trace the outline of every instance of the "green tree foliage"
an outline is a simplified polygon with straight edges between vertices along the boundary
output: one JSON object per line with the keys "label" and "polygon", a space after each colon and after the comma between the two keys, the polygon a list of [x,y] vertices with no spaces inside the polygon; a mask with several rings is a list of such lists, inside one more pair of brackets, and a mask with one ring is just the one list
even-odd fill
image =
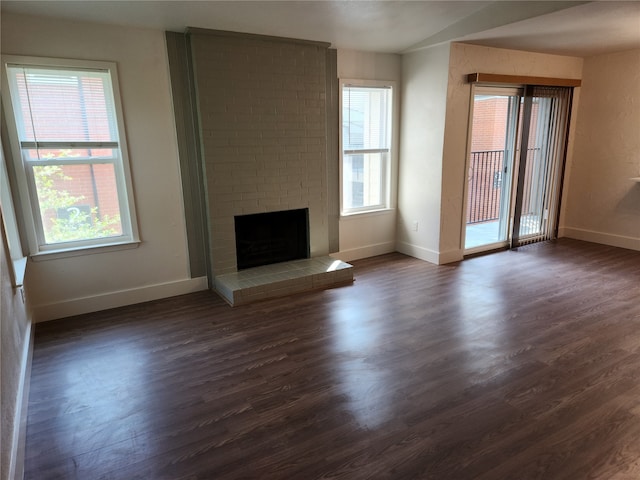
{"label": "green tree foliage", "polygon": [[[101,238],[118,235],[118,227],[120,223],[120,216],[98,215],[98,207],[93,207],[89,212],[81,210],[78,206],[85,196],[73,196],[68,191],[55,187],[65,181],[69,181],[73,179],[65,174],[61,166],[57,165],[47,165],[34,168],[34,174],[41,214],[47,243],[56,243]],[[65,218],[60,218],[57,213],[61,210],[65,210],[69,215]]]}

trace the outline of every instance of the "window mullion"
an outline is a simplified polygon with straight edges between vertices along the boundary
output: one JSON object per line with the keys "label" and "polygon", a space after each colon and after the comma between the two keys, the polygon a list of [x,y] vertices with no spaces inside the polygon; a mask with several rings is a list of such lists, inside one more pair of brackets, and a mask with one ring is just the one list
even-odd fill
{"label": "window mullion", "polygon": [[71,165],[90,165],[111,164],[115,164],[119,161],[117,157],[73,157],[68,159],[64,158],[58,158],[54,157],[54,158],[42,160],[31,160],[25,159],[25,164],[32,166],[37,166],[58,165],[62,166]]}
{"label": "window mullion", "polygon": [[387,148],[383,148],[385,149],[360,149],[344,150],[344,154],[346,155],[363,154],[389,153],[389,149]]}
{"label": "window mullion", "polygon": [[118,148],[119,146],[118,142],[113,141],[105,142],[93,142],[89,141],[85,142],[71,141],[21,141],[20,144],[23,149],[89,149],[112,148]]}

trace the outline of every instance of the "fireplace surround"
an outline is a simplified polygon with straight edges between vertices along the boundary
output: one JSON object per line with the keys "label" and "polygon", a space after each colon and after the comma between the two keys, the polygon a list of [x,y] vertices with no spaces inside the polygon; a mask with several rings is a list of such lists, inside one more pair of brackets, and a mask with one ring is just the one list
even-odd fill
{"label": "fireplace surround", "polygon": [[251,265],[237,265],[235,217],[289,210],[308,209],[309,257],[323,256],[329,254],[329,211],[327,99],[327,81],[328,43],[315,42],[190,29],[190,45],[195,67],[194,80],[201,134],[202,156],[209,228],[209,257],[213,276],[236,272]]}
{"label": "fireplace surround", "polygon": [[[177,120],[184,128],[178,128],[187,218],[191,268],[197,270],[204,257],[212,287],[232,305],[311,289],[324,288],[354,281],[350,266],[329,256],[330,252],[338,250],[339,189],[338,152],[338,107],[337,56],[330,43],[190,28],[183,37],[167,34],[172,70],[172,84],[180,94],[174,102]],[[271,238],[243,239],[243,228],[236,225],[236,219],[277,212],[304,211],[304,229],[297,227]],[[291,238],[304,239],[300,246],[287,246]],[[255,234],[267,227],[259,225],[246,229]],[[190,62],[179,62],[182,53],[188,57]],[[267,260],[258,258],[270,250]],[[200,218],[206,230],[199,229]],[[282,253],[289,250],[296,252],[292,255]]]}

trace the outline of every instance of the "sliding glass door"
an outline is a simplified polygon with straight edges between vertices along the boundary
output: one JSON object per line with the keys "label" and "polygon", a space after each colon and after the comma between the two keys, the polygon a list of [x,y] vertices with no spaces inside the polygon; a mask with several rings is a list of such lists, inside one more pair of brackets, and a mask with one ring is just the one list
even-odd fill
{"label": "sliding glass door", "polygon": [[568,125],[571,89],[567,88],[529,86],[510,89],[480,86],[475,88],[472,113],[466,198],[466,223],[464,247],[467,254],[508,246],[512,247],[555,237]]}
{"label": "sliding glass door", "polygon": [[467,195],[465,249],[470,250],[502,247],[507,244],[510,224],[511,200],[513,169],[517,147],[517,134],[523,90],[515,88],[476,88],[474,96],[472,119],[472,128],[467,183]]}

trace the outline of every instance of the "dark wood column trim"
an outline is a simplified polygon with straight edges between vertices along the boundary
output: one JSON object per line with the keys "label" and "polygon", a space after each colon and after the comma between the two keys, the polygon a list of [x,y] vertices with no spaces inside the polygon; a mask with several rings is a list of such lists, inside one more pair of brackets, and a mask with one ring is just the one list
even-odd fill
{"label": "dark wood column trim", "polygon": [[339,126],[340,121],[339,112],[339,85],[337,73],[337,49],[327,49],[326,72],[327,88],[326,92],[327,130],[327,154],[328,202],[328,219],[329,253],[339,252],[340,183],[340,175]]}
{"label": "dark wood column trim", "polygon": [[207,275],[210,288],[213,277],[209,267],[209,236],[207,224],[205,181],[200,146],[199,123],[194,96],[195,88],[192,75],[193,70],[189,41],[185,34],[166,31],[165,35],[167,48],[171,89],[175,120],[186,226],[191,279]]}
{"label": "dark wood column trim", "polygon": [[481,73],[474,73],[467,75],[467,83],[474,83],[506,84],[529,85],[541,85],[548,86],[571,87],[577,87],[581,86],[581,79],[573,79],[546,77],[508,75]]}

